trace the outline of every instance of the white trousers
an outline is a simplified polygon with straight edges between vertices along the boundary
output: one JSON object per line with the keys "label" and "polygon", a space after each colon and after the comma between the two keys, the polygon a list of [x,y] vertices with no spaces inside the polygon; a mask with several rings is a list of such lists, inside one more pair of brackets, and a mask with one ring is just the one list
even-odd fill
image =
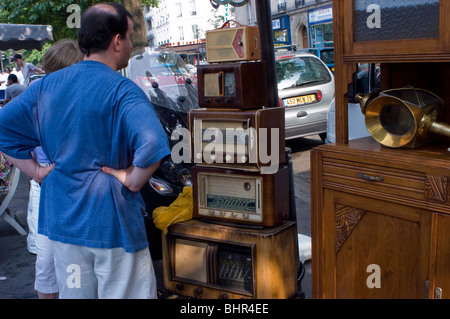
{"label": "white trousers", "polygon": [[30,253],[36,254],[37,252],[36,243],[36,239],[38,224],[39,209],[40,193],[40,185],[36,182],[34,180],[30,180],[30,186],[28,206],[27,215],[27,222],[29,231],[27,237],[27,248]]}
{"label": "white trousers", "polygon": [[55,266],[59,289],[59,299],[66,299],[157,299],[156,278],[148,247],[136,253],[128,253],[122,248],[107,249],[103,248],[93,248],[52,241],[55,260]]}
{"label": "white trousers", "polygon": [[48,239],[48,237],[40,234],[36,234],[36,240],[37,256],[35,268],[36,270],[35,284],[34,289],[39,292],[44,293],[58,293],[58,288],[55,270],[52,243],[52,241]]}

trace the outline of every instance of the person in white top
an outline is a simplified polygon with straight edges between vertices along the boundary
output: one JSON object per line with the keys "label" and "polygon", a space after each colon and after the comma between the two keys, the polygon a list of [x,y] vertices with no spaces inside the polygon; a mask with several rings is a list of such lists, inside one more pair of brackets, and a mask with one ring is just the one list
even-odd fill
{"label": "person in white top", "polygon": [[15,54],[14,57],[14,63],[15,61],[17,71],[21,71],[23,75],[24,80],[23,84],[27,86],[29,81],[29,78],[33,75],[37,73],[44,73],[44,71],[30,63],[25,62],[21,54]]}

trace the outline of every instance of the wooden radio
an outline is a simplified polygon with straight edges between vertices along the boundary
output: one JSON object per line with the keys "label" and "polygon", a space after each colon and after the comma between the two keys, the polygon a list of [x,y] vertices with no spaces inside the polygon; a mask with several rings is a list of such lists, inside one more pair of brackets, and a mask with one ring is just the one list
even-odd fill
{"label": "wooden radio", "polygon": [[258,26],[242,26],[234,21],[234,22],[240,26],[231,28],[225,28],[226,25],[233,20],[231,20],[224,23],[222,27],[218,29],[206,31],[206,44],[207,62],[212,63],[218,62],[219,63],[223,62],[242,61],[259,60],[261,57],[260,40],[260,34]]}
{"label": "wooden radio", "polygon": [[221,298],[228,299],[244,298],[267,299],[283,299],[295,297],[297,290],[297,276],[299,265],[297,234],[296,222],[283,222],[277,226],[261,230],[231,227],[206,223],[196,220],[186,222],[180,223],[171,226],[167,234],[163,236],[163,251],[164,285],[165,289],[177,294],[195,298],[214,299]]}
{"label": "wooden radio", "polygon": [[276,172],[279,166],[285,163],[285,113],[284,108],[267,108],[258,110],[214,109],[192,109],[188,114],[188,126],[193,137],[191,153],[193,157],[193,162],[199,165],[203,165],[257,171],[264,174]]}
{"label": "wooden radio", "polygon": [[228,108],[251,109],[261,108],[268,105],[267,82],[267,71],[265,62],[246,62],[242,63],[231,63],[208,65],[200,65],[197,67],[198,89],[199,104],[201,107],[216,108]]}
{"label": "wooden radio", "polygon": [[259,226],[273,226],[290,217],[289,196],[289,169],[286,165],[273,174],[263,174],[226,169],[194,166],[192,170],[193,184],[193,217],[198,219],[219,221],[234,224],[245,224]]}

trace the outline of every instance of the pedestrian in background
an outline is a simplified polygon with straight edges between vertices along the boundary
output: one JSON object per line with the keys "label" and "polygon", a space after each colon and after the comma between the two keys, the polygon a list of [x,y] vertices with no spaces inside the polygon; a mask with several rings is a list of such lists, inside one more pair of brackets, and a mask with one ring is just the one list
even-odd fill
{"label": "pedestrian in background", "polygon": [[6,104],[14,98],[21,94],[26,88],[26,86],[20,84],[19,85],[17,76],[14,74],[10,74],[7,79],[7,86],[5,90],[5,101],[4,105]]}
{"label": "pedestrian in background", "polygon": [[44,73],[44,71],[30,63],[24,61],[22,55],[20,54],[15,54],[13,58],[16,65],[16,70],[17,72],[21,71],[23,76],[24,80],[23,84],[27,86],[28,86],[30,77],[35,74],[38,73]]}
{"label": "pedestrian in background", "polygon": [[[29,196],[27,217],[28,227],[27,247],[30,253],[34,253],[37,255],[36,264],[35,289],[38,293],[39,299],[54,299],[57,297],[58,289],[54,264],[54,258],[51,243],[48,237],[37,233],[38,225],[39,208],[40,192],[41,192],[40,185],[31,178]],[[64,39],[58,41],[49,48],[44,55],[43,60],[43,65],[45,73],[49,74],[79,62],[83,60],[83,55],[80,50],[76,41],[69,39]],[[33,152],[33,158],[42,166],[49,166],[51,164],[44,153],[41,146],[37,146]],[[33,81],[32,85],[38,82]]]}
{"label": "pedestrian in background", "polygon": [[[48,237],[52,242],[60,298],[157,298],[156,280],[149,249],[144,222],[145,205],[139,191],[170,151],[167,138],[154,109],[144,92],[135,83],[116,72],[126,66],[131,54],[131,38],[133,27],[131,16],[120,3],[95,4],[86,10],[81,16],[81,27],[78,31],[78,43],[85,56],[83,61],[48,75],[30,87],[21,95],[8,104],[0,113],[0,149],[24,173],[42,184],[41,191],[38,232]],[[40,166],[29,153],[37,146],[41,146],[52,165],[45,167]]]}

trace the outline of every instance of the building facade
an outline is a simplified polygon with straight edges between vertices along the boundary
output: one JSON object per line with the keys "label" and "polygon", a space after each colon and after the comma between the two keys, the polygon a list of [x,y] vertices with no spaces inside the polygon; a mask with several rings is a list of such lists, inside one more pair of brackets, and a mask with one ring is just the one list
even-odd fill
{"label": "building facade", "polygon": [[217,10],[212,7],[209,0],[159,0],[159,6],[156,8],[144,7],[144,15],[146,23],[147,35],[147,39],[150,48],[170,48],[174,51],[182,52],[186,51],[191,52],[199,52],[204,51],[205,33],[207,30],[214,29],[221,26],[225,20],[234,19],[230,6],[220,6]]}
{"label": "building facade", "polygon": [[[275,46],[295,45],[299,49],[303,48],[318,47],[332,47],[334,42],[333,39],[333,29],[332,0],[271,0],[272,22],[274,42]],[[255,10],[250,9],[245,7],[254,7],[257,0],[250,0],[249,5],[241,8],[236,8],[236,20],[243,24],[254,25],[256,20]]]}
{"label": "building facade", "polygon": [[[169,48],[174,51],[194,56],[186,59],[188,63],[196,64],[205,58],[205,31],[221,27],[224,21],[233,19],[244,25],[256,25],[255,2],[261,0],[250,0],[247,5],[235,8],[228,5],[221,5],[218,9],[214,9],[209,0],[160,0],[157,8],[144,7],[144,14],[146,23],[148,46],[155,49],[162,48]],[[272,22],[274,45],[279,46],[294,45],[298,48],[333,47],[333,20],[331,0],[271,0]]]}

